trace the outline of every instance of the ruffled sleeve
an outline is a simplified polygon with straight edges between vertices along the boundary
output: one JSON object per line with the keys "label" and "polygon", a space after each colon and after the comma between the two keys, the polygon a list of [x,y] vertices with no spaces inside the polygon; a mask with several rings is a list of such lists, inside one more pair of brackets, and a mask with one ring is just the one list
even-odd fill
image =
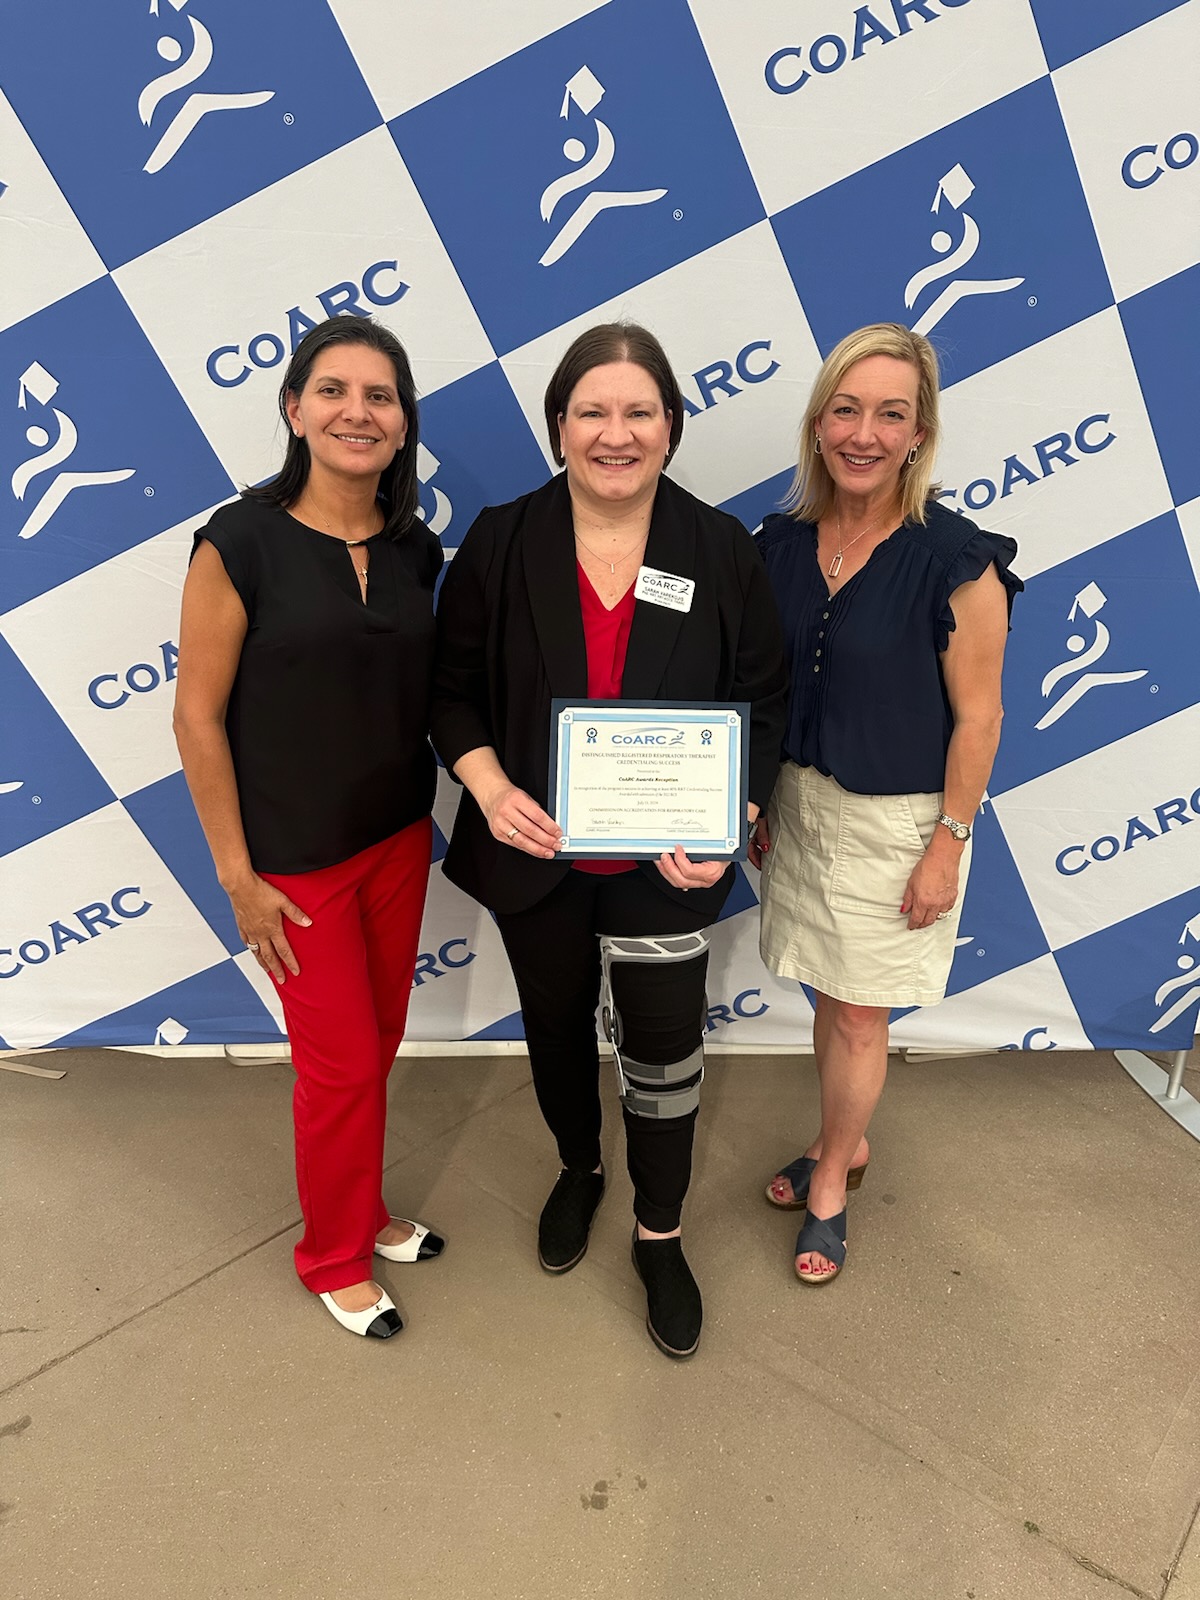
{"label": "ruffled sleeve", "polygon": [[994,565],[1005,590],[1010,626],[1013,599],[1025,586],[1010,568],[1017,552],[1016,542],[1008,537],[976,529],[947,563],[942,581],[935,626],[936,646],[939,653],[947,648],[950,634],[956,626],[949,599],[962,584],[977,580],[990,565]]}

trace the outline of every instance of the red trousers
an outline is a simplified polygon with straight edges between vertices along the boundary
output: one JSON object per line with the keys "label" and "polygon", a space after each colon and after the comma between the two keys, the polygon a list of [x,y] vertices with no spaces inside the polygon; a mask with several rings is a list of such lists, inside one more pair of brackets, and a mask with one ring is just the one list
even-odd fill
{"label": "red trousers", "polygon": [[279,987],[296,1076],[293,1099],[297,1182],[306,1231],[294,1251],[300,1280],[314,1293],[333,1291],[372,1278],[373,1241],[390,1217],[381,1195],[388,1075],[405,1028],[430,865],[432,824],[426,817],[342,863],[303,874],[261,874],[313,919],[310,928],[287,922],[286,931],[301,970]]}

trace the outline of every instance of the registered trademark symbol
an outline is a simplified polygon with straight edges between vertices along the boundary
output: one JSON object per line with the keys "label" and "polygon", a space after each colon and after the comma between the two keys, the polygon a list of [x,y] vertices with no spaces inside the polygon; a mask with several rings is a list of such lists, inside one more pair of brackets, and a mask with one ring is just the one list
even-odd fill
{"label": "registered trademark symbol", "polygon": [[683,220],[684,214],[683,210],[679,209],[675,209],[673,212],[673,217],[677,222]]}
{"label": "registered trademark symbol", "polygon": [[1027,303],[1029,307],[1033,307],[1037,305],[1037,298],[1034,294],[1028,297]]}
{"label": "registered trademark symbol", "polygon": [[285,125],[290,126],[294,124],[295,119],[293,114],[289,112],[283,114],[283,118],[282,119]]}
{"label": "registered trademark symbol", "polygon": [[986,948],[980,946],[976,951],[977,957],[984,957],[986,954]]}
{"label": "registered trademark symbol", "polygon": [[1157,694],[1159,691],[1159,685],[1153,683],[1150,687],[1150,692],[1153,694]]}
{"label": "registered trademark symbol", "polygon": [[152,486],[146,486],[143,491],[144,495],[149,498],[154,496],[155,491]]}
{"label": "registered trademark symbol", "polygon": [[35,805],[40,805],[42,802],[40,795],[33,795],[31,798],[31,803]]}

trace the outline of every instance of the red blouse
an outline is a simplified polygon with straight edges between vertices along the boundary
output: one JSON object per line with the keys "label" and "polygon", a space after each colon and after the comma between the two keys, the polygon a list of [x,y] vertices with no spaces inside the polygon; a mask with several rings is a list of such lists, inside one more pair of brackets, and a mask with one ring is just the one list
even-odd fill
{"label": "red blouse", "polygon": [[[605,607],[582,566],[577,562],[578,583],[588,667],[588,699],[616,699],[621,697],[623,673],[635,606],[634,584],[611,610]],[[637,863],[631,860],[589,860],[572,863],[576,870],[600,874],[613,874],[635,870]]]}

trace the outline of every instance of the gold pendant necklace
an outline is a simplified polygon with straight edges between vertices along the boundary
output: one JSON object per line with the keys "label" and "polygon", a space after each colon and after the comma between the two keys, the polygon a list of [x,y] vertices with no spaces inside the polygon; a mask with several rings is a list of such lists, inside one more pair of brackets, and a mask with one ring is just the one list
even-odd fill
{"label": "gold pendant necklace", "polygon": [[[361,586],[363,601],[367,598],[369,555],[365,548],[371,538],[377,537],[382,528],[364,538],[346,540],[341,534],[334,531],[329,518],[313,502],[302,495],[291,508],[292,514],[305,511],[319,522],[328,536],[342,542],[348,553],[359,547],[364,547],[364,563],[360,568],[352,553],[350,559]],[[377,505],[376,514],[381,515]]]}
{"label": "gold pendant necklace", "polygon": [[839,547],[827,570],[827,577],[836,578],[840,572],[843,562],[844,551],[849,549],[883,520],[883,515],[878,517],[847,544],[843,545],[840,513],[836,513]]}
{"label": "gold pendant necklace", "polygon": [[[369,570],[369,557],[364,549],[365,563],[360,567],[351,554],[350,559],[362,586],[364,601],[366,597],[369,580],[368,574]],[[366,546],[367,540],[353,540],[351,541],[343,541],[348,552],[361,546]]]}

